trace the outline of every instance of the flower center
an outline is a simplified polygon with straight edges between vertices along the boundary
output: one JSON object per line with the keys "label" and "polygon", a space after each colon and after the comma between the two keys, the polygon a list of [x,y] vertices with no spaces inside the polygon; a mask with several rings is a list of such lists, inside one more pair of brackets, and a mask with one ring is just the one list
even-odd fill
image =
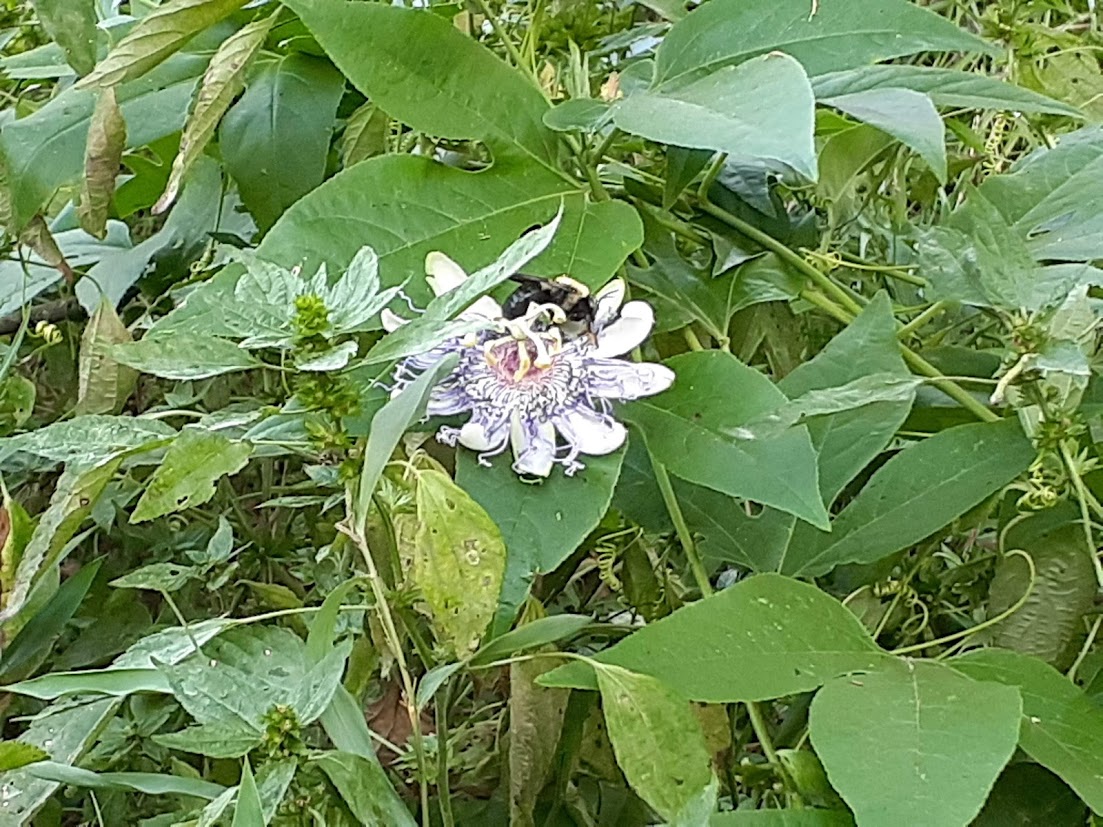
{"label": "flower center", "polygon": [[558,343],[554,341],[538,340],[534,338],[519,340],[510,337],[491,341],[485,347],[485,360],[502,382],[510,384],[527,384],[540,382],[550,371],[553,356],[558,352]]}

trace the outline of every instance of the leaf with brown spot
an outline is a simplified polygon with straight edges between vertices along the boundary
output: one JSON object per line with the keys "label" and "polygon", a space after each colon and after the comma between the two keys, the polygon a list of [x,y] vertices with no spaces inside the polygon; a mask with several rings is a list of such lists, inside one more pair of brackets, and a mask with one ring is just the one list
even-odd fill
{"label": "leaf with brown spot", "polygon": [[210,141],[220,121],[232,102],[245,87],[245,73],[263,44],[275,20],[277,12],[248,24],[224,41],[211,59],[196,96],[194,107],[185,127],[165,190],[153,208],[155,215],[164,212],[175,201],[184,178],[188,171]]}
{"label": "leaf with brown spot", "polygon": [[108,300],[103,298],[88,323],[82,336],[78,367],[79,372],[77,414],[95,414],[118,413],[134,389],[138,374],[133,368],[118,363],[111,355],[112,345],[133,341],[131,335]]}
{"label": "leaf with brown spot", "polygon": [[101,239],[106,236],[106,226],[110,205],[114,194],[116,178],[120,170],[121,160],[126,143],[126,124],[118,104],[114,87],[109,87],[100,92],[90,122],[84,161],[84,173],[77,212],[81,227],[94,236]]}

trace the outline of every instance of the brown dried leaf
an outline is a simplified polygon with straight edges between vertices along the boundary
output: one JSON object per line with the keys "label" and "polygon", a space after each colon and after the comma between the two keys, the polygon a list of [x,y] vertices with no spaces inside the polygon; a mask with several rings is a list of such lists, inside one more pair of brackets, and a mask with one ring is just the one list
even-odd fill
{"label": "brown dried leaf", "polygon": [[106,414],[119,412],[135,388],[138,374],[134,369],[118,363],[110,354],[113,345],[132,341],[132,336],[120,319],[113,306],[106,298],[102,298],[86,327],[82,336],[78,367],[79,373],[77,414]]}
{"label": "brown dried leaf", "polygon": [[115,181],[120,169],[122,155],[126,144],[126,124],[118,105],[114,88],[109,86],[100,93],[90,122],[85,155],[85,167],[77,213],[81,227],[97,238],[104,238],[109,209],[115,188]]}

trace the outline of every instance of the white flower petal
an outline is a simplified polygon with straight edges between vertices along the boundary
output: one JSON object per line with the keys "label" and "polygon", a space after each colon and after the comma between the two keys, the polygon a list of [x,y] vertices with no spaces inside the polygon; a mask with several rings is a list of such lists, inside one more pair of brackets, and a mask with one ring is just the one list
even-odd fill
{"label": "white flower petal", "polygon": [[605,455],[617,450],[626,440],[626,428],[610,416],[599,414],[587,408],[577,408],[565,412],[556,419],[555,424],[566,440],[572,444],[580,453],[590,455]]}
{"label": "white flower petal", "polygon": [[431,395],[426,408],[426,415],[431,416],[450,416],[465,412],[471,408],[471,399],[458,387],[443,389],[439,385]]}
{"label": "white flower petal", "polygon": [[380,313],[380,317],[383,327],[386,332],[392,332],[408,322],[408,320],[402,318],[385,307]]}
{"label": "white flower petal", "polygon": [[459,438],[460,444],[474,451],[485,452],[494,452],[503,446],[508,436],[507,420],[491,423],[474,419],[461,426]]}
{"label": "white flower petal", "polygon": [[427,280],[436,297],[454,289],[464,282],[468,277],[465,271],[454,261],[446,255],[438,251],[432,251],[426,255],[425,267],[427,276]]}
{"label": "white flower petal", "polygon": [[631,400],[660,393],[670,387],[675,378],[675,373],[665,366],[653,363],[634,363],[620,360],[606,359],[592,359],[589,364],[589,374],[588,389],[593,396],[609,399]]}
{"label": "white flower petal", "polygon": [[550,474],[555,460],[555,427],[549,422],[536,423],[530,422],[522,422],[516,412],[512,419],[510,435],[514,458],[513,469],[517,474],[546,477]]}
{"label": "white flower petal", "polygon": [[594,354],[599,357],[613,357],[623,355],[636,347],[646,339],[654,324],[654,315],[650,305],[641,301],[632,301],[624,305],[618,318],[599,332]]}
{"label": "white flower petal", "polygon": [[601,329],[616,317],[617,312],[624,300],[626,290],[626,286],[623,280],[619,278],[614,278],[598,291],[594,297],[595,309],[594,325],[596,329]]}

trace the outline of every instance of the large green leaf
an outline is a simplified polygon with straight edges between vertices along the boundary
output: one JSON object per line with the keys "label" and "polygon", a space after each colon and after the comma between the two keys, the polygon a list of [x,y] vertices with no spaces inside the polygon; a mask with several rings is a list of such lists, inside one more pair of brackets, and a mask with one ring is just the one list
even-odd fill
{"label": "large green leaf", "polygon": [[64,53],[68,63],[79,74],[83,75],[91,71],[96,62],[97,28],[96,6],[93,0],[36,0],[32,3],[38,20],[47,34]]}
{"label": "large green leaf", "polygon": [[740,810],[713,814],[708,823],[710,827],[849,827],[854,824],[854,820],[848,812],[820,809]]}
{"label": "large green leaf", "polygon": [[259,368],[262,363],[247,350],[228,340],[210,336],[176,332],[169,336],[158,337],[147,336],[139,341],[115,345],[110,352],[112,357],[120,363],[141,372],[168,379],[183,380],[201,379],[233,372]]}
{"label": "large green leaf", "polygon": [[1055,148],[1037,150],[1017,163],[1008,174],[989,177],[978,189],[1003,215],[1027,242],[1035,258],[1075,261],[1103,258],[1103,126],[1091,126],[1062,137]]}
{"label": "large green leaf", "polygon": [[526,160],[554,170],[558,147],[554,133],[544,126],[542,118],[550,106],[535,86],[473,39],[462,34],[446,18],[424,11],[341,0],[292,0],[287,4],[296,11],[334,62],[352,83],[386,112],[418,130],[448,138],[484,140],[500,162],[504,154]]}
{"label": "large green leaf", "polygon": [[[775,169],[789,167],[809,179],[816,179],[816,156],[813,144],[814,102],[811,88],[802,66],[789,56],[771,53],[737,65],[730,65],[688,83],[665,83],[630,95],[618,103],[613,112],[614,123],[622,129],[655,141],[682,147],[722,151],[739,160],[764,163]],[[760,104],[763,98],[786,100],[785,106],[765,107]]]}
{"label": "large green leaf", "polygon": [[[809,525],[797,523],[795,516],[770,508],[753,517],[729,498],[700,487],[679,486],[678,494],[690,526],[701,534],[701,549],[707,556],[744,565],[758,571],[789,571],[789,552],[811,532]],[[909,375],[898,348],[895,323],[888,295],[880,292],[863,312],[810,361],[803,363],[778,383],[780,389],[794,399],[817,391],[832,395],[835,389],[873,373],[903,377]],[[807,421],[807,427],[818,456],[820,494],[830,505],[848,483],[887,446],[911,409],[910,399],[873,402]]]}
{"label": "large green leaf", "polygon": [[625,407],[625,416],[641,429],[652,455],[678,477],[725,493],[753,500],[793,514],[816,525],[827,527],[828,516],[820,497],[816,455],[806,428],[799,427],[767,439],[740,439],[732,434],[741,426],[783,405],[788,400],[766,377],[726,353],[715,351],[683,354],[667,361],[678,377],[671,389],[653,398],[633,402]]}
{"label": "large green leaf", "polygon": [[499,601],[497,632],[509,625],[528,592],[533,575],[552,571],[567,559],[599,522],[608,508],[624,456],[624,451],[601,457],[587,457],[584,470],[568,478],[558,470],[538,485],[522,481],[510,466],[509,457],[499,457],[489,468],[479,465],[473,454],[463,450],[457,459],[456,480],[487,512],[498,526],[507,549],[507,563]]}
{"label": "large green leaf", "polygon": [[349,752],[329,751],[320,754],[313,760],[336,787],[341,797],[361,824],[393,825],[397,827],[413,827],[416,823],[395,792],[379,763]]}
{"label": "large green leaf", "polygon": [[697,8],[671,29],[657,53],[655,83],[688,82],[727,65],[734,65],[770,51],[782,51],[801,61],[810,77],[924,51],[996,51],[985,43],[936,14],[905,0],[850,0],[844,3],[824,2],[812,7],[806,0],[777,0],[768,4],[747,3],[742,0],[714,0]]}
{"label": "large green leaf", "polygon": [[818,76],[813,80],[812,85],[818,100],[877,89],[908,89],[926,94],[936,106],[960,108],[985,108],[1058,114],[1073,117],[1082,117],[1082,113],[1074,107],[1032,91],[980,73],[922,66],[892,64],[862,67]]}
{"label": "large green leaf", "polygon": [[796,575],[820,575],[843,563],[873,562],[926,538],[1003,487],[1025,470],[1035,458],[1034,448],[1016,420],[964,425],[946,430],[900,452],[884,465],[833,522],[830,533],[810,529],[791,547],[783,570]]}
{"label": "large green leaf", "polygon": [[[76,180],[82,174],[87,134],[95,106],[96,95],[91,91],[70,87],[32,115],[7,124],[0,132],[0,148],[7,163],[8,183],[11,189],[12,221],[22,227],[59,187]],[[181,54],[134,82],[125,84],[117,89],[118,102],[127,125],[127,146],[139,147],[179,130],[183,124],[192,92],[206,62],[199,55]]]}
{"label": "large green leaf", "polygon": [[[595,658],[600,662],[614,664],[639,673],[651,675],[681,695],[692,700],[718,703],[769,699],[812,690],[836,676],[868,671],[897,660],[878,648],[854,614],[817,588],[779,575],[767,574],[751,577],[715,595],[682,608],[663,619],[642,628]],[[593,669],[583,663],[571,663],[548,674],[538,682],[547,686],[596,687]]]}
{"label": "large green leaf", "polygon": [[224,475],[235,473],[245,466],[252,452],[252,446],[245,442],[235,442],[220,434],[187,427],[173,442],[157,470],[149,481],[131,516],[131,523],[137,523],[206,503],[214,494],[216,482]]}
{"label": "large green leaf", "polygon": [[687,810],[701,808],[707,813],[715,808],[717,785],[711,766],[711,760],[700,725],[687,703],[654,678],[611,665],[601,665],[596,672],[608,734],[619,764],[631,787],[665,819],[677,823]]}
{"label": "large green leaf", "polygon": [[1103,712],[1077,687],[1049,665],[1026,655],[995,649],[984,649],[956,658],[948,663],[956,669],[977,680],[1003,683],[1019,688],[1023,703],[1019,741],[1024,751],[1067,782],[1096,813],[1103,813]]}
{"label": "large green leaf", "polygon": [[[565,212],[552,245],[528,267],[536,275],[568,274],[592,286],[603,284],[642,241],[642,228],[636,211],[621,201],[592,203],[585,193],[538,166],[501,163],[482,173],[465,172],[421,157],[392,155],[370,159],[340,173],[292,206],[270,231],[258,250],[262,256],[291,266],[302,263],[307,272],[325,260],[333,270],[342,269],[365,243],[377,252],[384,286],[394,286],[423,271],[426,253],[442,250],[470,272],[492,261],[502,249],[535,224],[546,224],[562,206]],[[426,303],[432,295],[423,279],[414,278],[406,290],[416,302]]]}
{"label": "large green leaf", "polygon": [[841,678],[828,683],[813,699],[809,720],[809,735],[832,784],[848,804],[861,825],[933,827],[968,824],[980,810],[999,773],[1016,749],[1022,704],[1018,692],[1008,687],[969,680],[943,664],[919,661],[902,664],[853,679]]}
{"label": "large green leaf", "polygon": [[820,98],[820,102],[843,112],[891,135],[913,150],[924,159],[940,182],[945,182],[947,175],[947,161],[945,143],[945,129],[941,118],[928,95],[908,89],[894,88],[875,88]]}
{"label": "large green leaf", "polygon": [[243,201],[262,229],[270,227],[288,206],[322,183],[336,110],[344,90],[344,79],[325,60],[298,53],[294,53],[263,65],[249,81],[244,95],[227,111],[219,129],[219,144],[227,170],[237,183]]}

